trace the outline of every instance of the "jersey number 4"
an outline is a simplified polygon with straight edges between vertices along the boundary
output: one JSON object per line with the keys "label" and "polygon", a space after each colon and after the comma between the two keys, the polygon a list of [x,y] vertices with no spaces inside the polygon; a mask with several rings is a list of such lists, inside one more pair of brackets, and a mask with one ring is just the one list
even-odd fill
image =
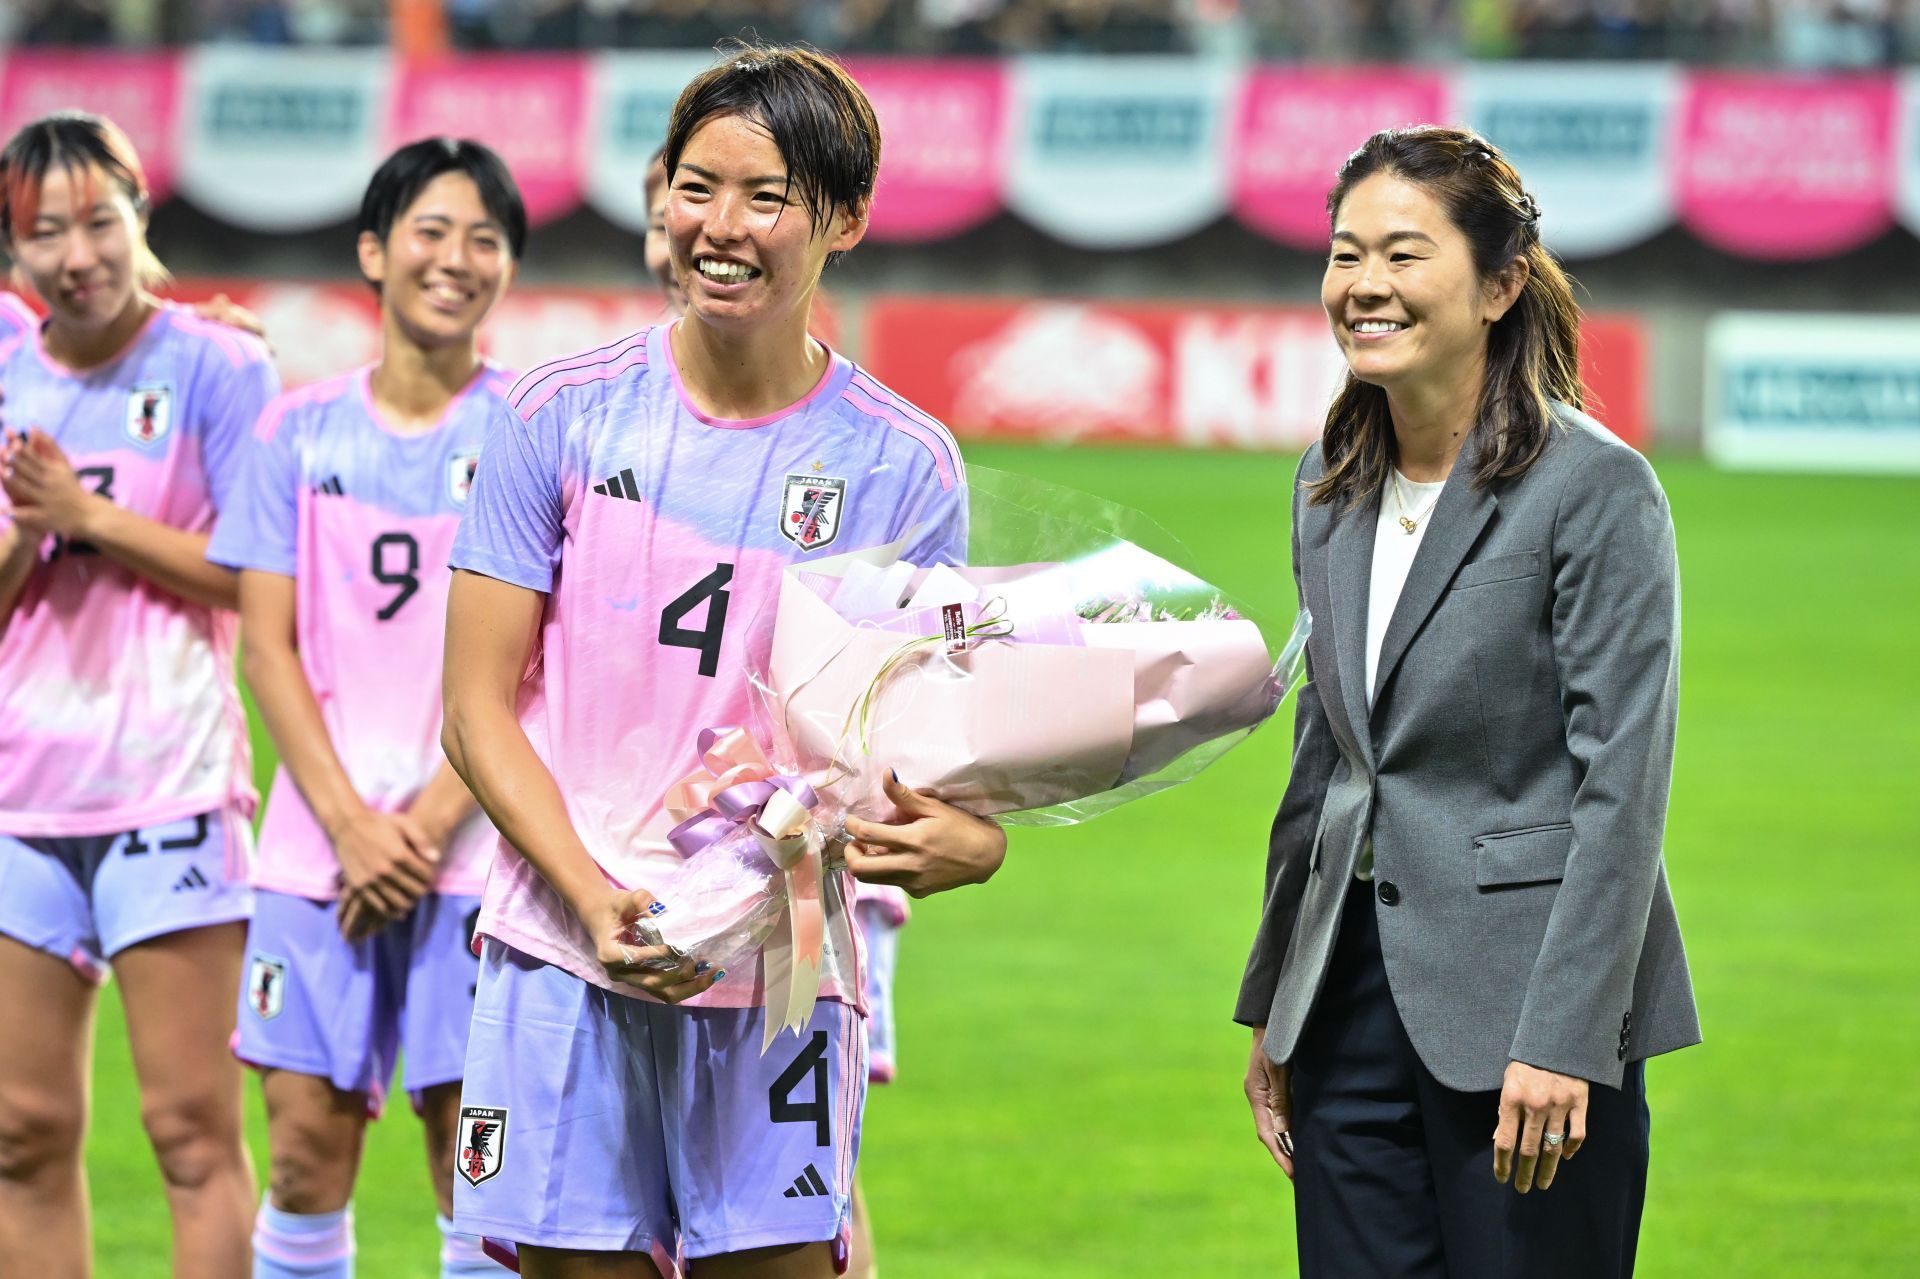
{"label": "jersey number 4", "polygon": [[[733,564],[720,563],[707,575],[665,606],[660,618],[658,640],[661,644],[694,649],[701,654],[697,673],[708,678],[716,676],[729,602],[729,594],[726,588],[734,572]],[[704,626],[697,630],[681,625],[683,619],[703,601],[707,603]]]}
{"label": "jersey number 4", "polygon": [[[814,1031],[809,1042],[769,1088],[770,1120],[775,1123],[812,1122],[816,1129],[817,1146],[831,1145],[830,1101],[826,1055],[830,1038],[825,1030]],[[796,1102],[791,1094],[810,1075],[813,1083],[813,1099],[809,1102]]]}

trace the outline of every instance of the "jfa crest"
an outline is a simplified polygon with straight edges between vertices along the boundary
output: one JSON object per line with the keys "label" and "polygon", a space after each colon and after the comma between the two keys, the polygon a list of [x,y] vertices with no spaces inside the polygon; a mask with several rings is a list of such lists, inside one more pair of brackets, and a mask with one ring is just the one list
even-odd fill
{"label": "jfa crest", "polygon": [[447,475],[448,493],[451,500],[455,505],[464,506],[467,502],[480,453],[480,449],[468,449],[457,452],[449,459]]}
{"label": "jfa crest", "polygon": [[125,423],[125,434],[135,443],[145,445],[155,443],[165,438],[171,431],[171,386],[167,383],[142,383],[135,386],[129,394]]}
{"label": "jfa crest", "polygon": [[503,1165],[508,1113],[506,1109],[463,1105],[460,1115],[456,1164],[460,1176],[471,1186],[476,1186],[498,1174]]}
{"label": "jfa crest", "polygon": [[804,551],[818,550],[832,543],[840,530],[846,498],[847,480],[840,478],[809,474],[788,474],[785,479],[779,526],[781,533]]}
{"label": "jfa crest", "polygon": [[247,990],[248,1004],[258,1018],[269,1021],[282,1011],[287,964],[284,960],[256,953],[252,957],[249,969]]}

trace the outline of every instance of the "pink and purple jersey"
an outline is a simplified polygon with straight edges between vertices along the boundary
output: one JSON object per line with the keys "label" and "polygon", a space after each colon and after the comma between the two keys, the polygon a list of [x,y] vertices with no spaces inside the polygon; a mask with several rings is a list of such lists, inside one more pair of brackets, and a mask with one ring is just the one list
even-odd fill
{"label": "pink and purple jersey", "polygon": [[[88,835],[127,830],[253,801],[246,722],[233,675],[237,618],[230,612],[183,600],[121,566],[88,544],[49,537],[0,638],[0,832],[17,835]],[[164,303],[121,355],[106,365],[77,372],[49,358],[35,325],[0,332],[0,418],[15,432],[38,427],[60,444],[86,486],[125,508],[174,528],[206,533],[229,494],[247,430],[279,385],[267,348],[250,336]]]}
{"label": "pink and purple jersey", "polygon": [[[715,420],[692,407],[673,364],[668,326],[655,326],[604,348],[540,366],[519,381],[481,463],[452,565],[548,595],[537,653],[520,695],[519,720],[558,783],[580,838],[613,884],[637,887],[671,853],[661,798],[698,763],[695,738],[702,728],[751,724],[752,634],[765,644],[782,569],[807,557],[887,544],[918,530],[903,554],[918,563],[959,562],[967,545],[965,476],[957,447],[947,430],[837,355],[813,392],[780,412],[749,421]],[[584,931],[537,871],[502,841],[486,887],[479,931],[598,985],[633,996],[636,989],[610,984]],[[858,955],[849,918],[850,878],[828,876],[829,931],[823,995],[859,1003]],[[737,973],[693,1003],[740,1007],[764,1002],[761,975]]]}
{"label": "pink and purple jersey", "polygon": [[37,327],[37,317],[30,307],[17,295],[0,289],[0,342],[5,342],[19,334],[29,332]]}
{"label": "pink and purple jersey", "polygon": [[[243,478],[208,547],[208,558],[227,566],[289,576],[296,582],[296,641],[301,663],[337,755],[359,796],[378,811],[405,809],[442,764],[440,689],[451,549],[482,449],[512,377],[490,364],[450,403],[440,423],[425,433],[399,434],[381,421],[371,399],[369,368],[282,395],[261,416]],[[255,863],[254,886],[318,900],[337,896],[339,864],[329,841],[287,769],[281,768],[272,787]],[[435,888],[443,894],[479,894],[496,837],[485,815],[476,811],[449,839]]]}

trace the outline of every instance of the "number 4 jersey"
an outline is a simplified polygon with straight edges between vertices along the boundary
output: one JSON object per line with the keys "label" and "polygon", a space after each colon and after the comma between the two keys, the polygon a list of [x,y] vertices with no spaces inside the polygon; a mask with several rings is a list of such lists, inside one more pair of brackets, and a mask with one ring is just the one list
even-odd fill
{"label": "number 4 jersey", "polygon": [[[245,718],[234,679],[235,614],[184,600],[83,542],[48,536],[0,637],[0,833],[31,836],[85,836],[132,830],[224,808],[251,805],[253,794]],[[140,516],[188,533],[207,533],[231,493],[247,431],[279,384],[265,346],[252,337],[163,303],[116,358],[86,371],[66,368],[47,355],[35,318],[11,301],[0,301],[0,420],[14,433],[41,429],[62,449],[85,488]],[[0,528],[8,524],[7,499],[0,493]]]}
{"label": "number 4 jersey", "polygon": [[[836,355],[812,392],[780,412],[747,421],[716,420],[692,406],[673,364],[668,326],[656,326],[599,350],[546,364],[520,379],[483,456],[452,564],[547,596],[538,646],[518,703],[521,724],[557,782],[584,845],[614,884],[643,887],[649,862],[673,856],[663,837],[672,824],[660,806],[669,785],[697,765],[696,737],[703,727],[753,726],[750,667],[767,637],[781,573],[789,564],[914,537],[903,554],[917,563],[957,562],[966,547],[966,477],[948,431]],[[479,931],[602,987],[637,996],[608,980],[583,929],[534,868],[504,845],[488,880]],[[845,874],[828,877],[829,930],[822,994],[858,1003],[860,996]],[[763,1001],[759,973],[740,971],[694,1003],[749,1007]]]}
{"label": "number 4 jersey", "polygon": [[[445,565],[490,425],[511,377],[490,364],[450,403],[437,427],[405,435],[385,426],[374,409],[368,368],[280,396],[261,414],[240,488],[219,521],[207,554],[216,563],[292,577],[296,594],[296,639],[300,660],[336,753],[360,797],[378,811],[397,811],[409,804],[445,759],[440,746],[442,649],[450,571]],[[339,867],[330,842],[284,766],[270,792],[253,879],[255,886],[318,900],[337,896]],[[478,811],[449,839],[435,887],[440,893],[479,893],[494,842],[492,827]]]}

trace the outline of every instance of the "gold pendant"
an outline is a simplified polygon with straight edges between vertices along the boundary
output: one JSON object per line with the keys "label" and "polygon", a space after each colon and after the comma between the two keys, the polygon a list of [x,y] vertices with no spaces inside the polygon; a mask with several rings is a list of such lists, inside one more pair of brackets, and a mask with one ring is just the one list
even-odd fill
{"label": "gold pendant", "polygon": [[1400,516],[1398,521],[1407,535],[1411,535],[1415,533],[1417,528],[1415,521],[1405,516]]}

